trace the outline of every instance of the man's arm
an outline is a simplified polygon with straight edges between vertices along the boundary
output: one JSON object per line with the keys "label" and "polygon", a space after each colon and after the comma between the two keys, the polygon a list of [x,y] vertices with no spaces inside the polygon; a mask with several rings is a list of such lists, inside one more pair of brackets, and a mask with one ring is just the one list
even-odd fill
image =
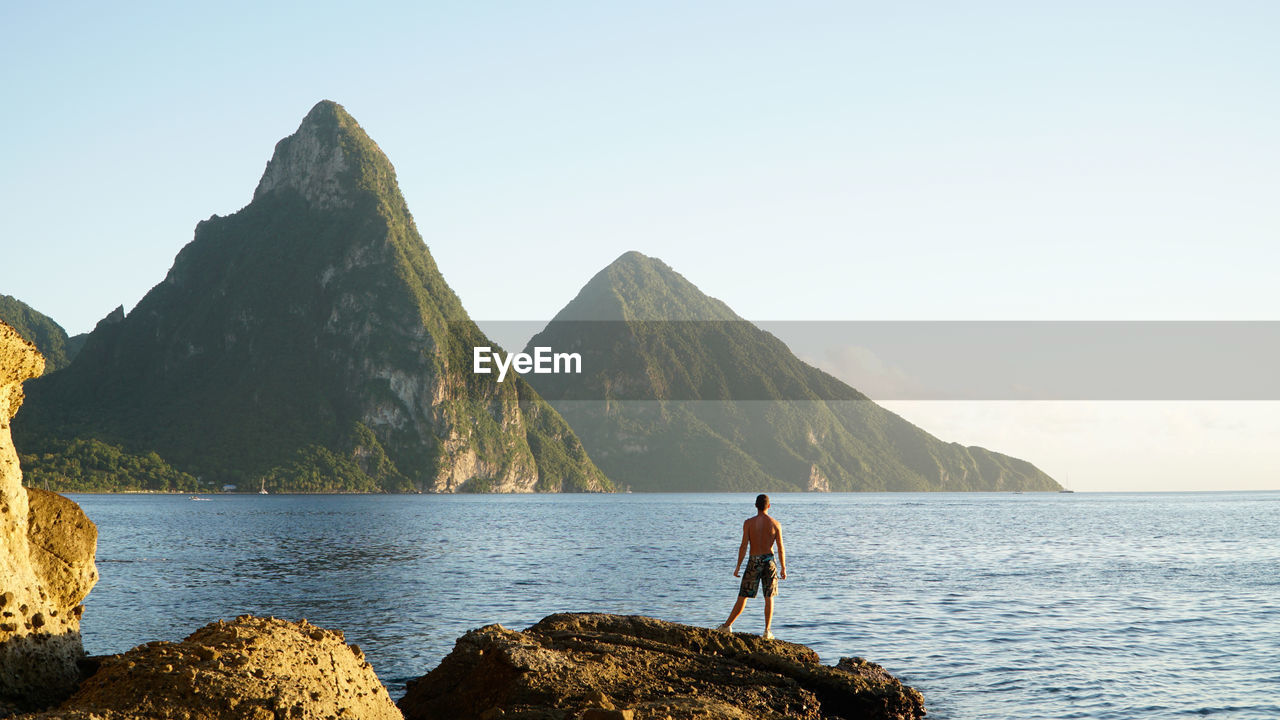
{"label": "man's arm", "polygon": [[741,565],[746,554],[749,543],[748,524],[744,521],[742,538],[738,554],[737,562],[733,575],[739,578]]}
{"label": "man's arm", "polygon": [[775,522],[775,540],[777,545],[780,567],[780,575],[781,579],[786,579],[787,575],[786,566],[785,551],[783,543],[782,533],[780,523]]}

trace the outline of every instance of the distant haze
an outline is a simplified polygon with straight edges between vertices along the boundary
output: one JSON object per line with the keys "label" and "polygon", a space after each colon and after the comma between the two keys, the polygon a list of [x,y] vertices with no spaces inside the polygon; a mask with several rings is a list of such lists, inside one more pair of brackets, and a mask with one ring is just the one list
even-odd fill
{"label": "distant haze", "polygon": [[[0,26],[17,29],[0,47],[7,110],[0,122],[7,141],[0,175],[0,287],[77,334],[121,304],[128,310],[162,278],[200,220],[244,207],[276,143],[322,97],[345,104],[395,164],[405,198],[441,272],[472,317],[498,321],[551,317],[595,273],[627,249],[658,257],[753,321],[942,320],[1280,320],[1277,189],[1280,185],[1280,68],[1274,48],[1280,5],[1254,2],[1138,3],[685,3],[520,5],[373,3],[356,10],[323,4],[270,7],[235,2],[189,7],[127,3],[69,9],[56,4],[9,3],[0,8]],[[1280,488],[1280,459],[1273,450],[1280,414],[1274,403],[1200,404],[1173,399],[1145,404],[893,401],[885,405],[941,437],[995,448],[1030,460],[1078,490]]]}

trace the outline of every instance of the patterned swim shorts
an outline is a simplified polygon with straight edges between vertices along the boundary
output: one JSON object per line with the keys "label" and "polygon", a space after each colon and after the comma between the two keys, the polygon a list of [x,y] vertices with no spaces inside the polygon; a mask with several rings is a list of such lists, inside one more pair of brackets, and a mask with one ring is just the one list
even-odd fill
{"label": "patterned swim shorts", "polygon": [[765,597],[775,597],[777,590],[776,584],[777,572],[776,565],[772,554],[750,555],[745,572],[742,576],[739,597],[755,598],[760,585],[763,584]]}

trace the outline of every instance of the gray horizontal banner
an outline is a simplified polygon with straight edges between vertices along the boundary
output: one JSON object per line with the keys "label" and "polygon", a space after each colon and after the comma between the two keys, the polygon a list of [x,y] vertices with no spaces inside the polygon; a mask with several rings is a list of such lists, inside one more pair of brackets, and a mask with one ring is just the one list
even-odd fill
{"label": "gray horizontal banner", "polygon": [[[554,324],[543,337],[550,340],[547,352],[581,355],[581,372],[524,376],[549,399],[848,400],[850,396],[840,383],[823,382],[801,370],[789,353],[875,400],[1280,400],[1280,321],[771,321],[756,323],[728,321],[654,321],[637,323],[573,321]],[[477,324],[501,346],[522,348],[529,338],[547,328],[546,323],[527,321],[485,321]]]}

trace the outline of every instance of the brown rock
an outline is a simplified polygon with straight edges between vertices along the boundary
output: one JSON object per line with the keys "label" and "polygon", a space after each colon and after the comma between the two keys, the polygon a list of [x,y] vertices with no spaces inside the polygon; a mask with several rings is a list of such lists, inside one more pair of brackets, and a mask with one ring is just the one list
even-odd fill
{"label": "brown rock", "polygon": [[41,374],[45,363],[33,345],[20,337],[13,329],[0,321],[0,591],[0,698],[0,705],[28,709],[49,704],[66,697],[81,678],[76,663],[83,654],[79,626],[80,614],[75,609],[97,579],[94,563],[97,530],[74,503],[52,493],[24,488],[9,425],[23,399],[21,382]]}
{"label": "brown rock", "polygon": [[243,616],[230,623],[218,622],[206,626],[179,643],[153,642],[104,660],[99,670],[56,710],[37,716],[23,716],[30,720],[106,718],[112,720],[332,720],[337,717],[364,720],[401,720],[401,715],[376,675],[335,632],[278,619]]}
{"label": "brown rock", "polygon": [[920,693],[900,683],[879,666],[859,660],[843,660],[835,667],[821,665],[815,652],[804,646],[739,634],[729,634],[642,617],[595,614],[557,614],[520,633],[493,624],[465,634],[438,667],[410,685],[399,705],[407,720],[472,720],[494,717],[539,718],[543,720],[587,720],[591,718],[762,720],[848,718],[887,720],[914,720],[925,715]]}
{"label": "brown rock", "polygon": [[58,494],[35,488],[27,488],[29,506],[28,517],[28,535],[31,561],[38,578],[56,607],[72,612],[86,596],[99,579],[93,561],[96,551],[97,529],[76,503]]}
{"label": "brown rock", "polygon": [[39,353],[34,344],[25,339],[7,324],[0,320],[0,405],[7,411],[0,414],[0,429],[8,430],[8,422],[17,412],[24,396],[21,385],[25,380],[40,376],[44,370],[45,362],[43,356]]}

